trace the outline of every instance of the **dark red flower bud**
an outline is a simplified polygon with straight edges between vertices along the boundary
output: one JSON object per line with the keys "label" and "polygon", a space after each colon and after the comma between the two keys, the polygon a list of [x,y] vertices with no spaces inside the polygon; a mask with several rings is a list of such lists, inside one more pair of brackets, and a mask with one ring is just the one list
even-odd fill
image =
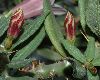
{"label": "dark red flower bud", "polygon": [[75,35],[76,28],[76,25],[75,20],[71,13],[69,12],[68,12],[65,19],[64,25],[67,39],[72,42],[75,41],[75,37],[76,33]]}
{"label": "dark red flower bud", "polygon": [[20,33],[21,28],[24,22],[24,18],[23,11],[20,9],[19,9],[14,12],[16,13],[13,13],[13,15],[11,17],[9,25],[7,32],[7,38],[5,40],[5,44],[4,42],[5,49],[10,49],[11,48],[13,39],[15,39]]}
{"label": "dark red flower bud", "polygon": [[14,12],[10,20],[9,27],[7,32],[7,36],[13,36],[11,37],[16,38],[19,34],[22,26],[24,22],[24,18],[23,11],[20,9],[19,9],[15,11],[15,14]]}

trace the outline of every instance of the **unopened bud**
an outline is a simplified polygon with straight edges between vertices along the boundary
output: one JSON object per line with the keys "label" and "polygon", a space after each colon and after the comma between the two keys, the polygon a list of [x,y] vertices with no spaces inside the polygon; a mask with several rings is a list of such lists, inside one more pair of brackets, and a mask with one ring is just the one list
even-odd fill
{"label": "unopened bud", "polygon": [[4,45],[6,49],[10,49],[12,45],[13,40],[14,38],[15,40],[16,36],[17,38],[20,33],[21,28],[24,22],[24,20],[23,11],[20,9],[19,9],[14,12],[16,13],[13,13],[13,15],[11,17],[9,25],[7,32],[7,38],[5,40]]}
{"label": "unopened bud", "polygon": [[16,13],[13,13],[13,15],[11,17],[8,30],[7,32],[7,36],[13,36],[11,37],[16,38],[19,34],[22,26],[24,22],[24,18],[23,11],[20,9],[19,9],[14,12]]}
{"label": "unopened bud", "polygon": [[69,12],[68,12],[65,19],[64,25],[67,39],[68,40],[71,42],[74,42],[75,40],[76,31],[75,33],[76,30],[76,27],[75,20],[71,13]]}

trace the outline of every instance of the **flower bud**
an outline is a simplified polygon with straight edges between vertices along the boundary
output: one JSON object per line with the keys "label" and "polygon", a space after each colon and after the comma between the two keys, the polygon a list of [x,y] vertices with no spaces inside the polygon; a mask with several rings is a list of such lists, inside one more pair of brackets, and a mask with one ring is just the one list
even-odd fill
{"label": "flower bud", "polygon": [[9,25],[7,32],[7,39],[6,37],[4,45],[6,49],[8,49],[12,46],[12,42],[14,38],[15,40],[16,36],[17,38],[20,33],[21,28],[24,22],[24,20],[23,11],[21,9],[17,9],[15,12],[14,14],[13,12],[13,16],[12,14]]}
{"label": "flower bud", "polygon": [[22,26],[24,22],[24,20],[23,11],[21,9],[17,9],[13,15],[11,17],[8,30],[7,32],[7,36],[13,36],[11,37],[16,38],[19,34]]}
{"label": "flower bud", "polygon": [[67,39],[68,40],[73,43],[75,40],[75,35],[76,25],[75,20],[71,13],[69,12],[68,12],[65,19],[64,25]]}

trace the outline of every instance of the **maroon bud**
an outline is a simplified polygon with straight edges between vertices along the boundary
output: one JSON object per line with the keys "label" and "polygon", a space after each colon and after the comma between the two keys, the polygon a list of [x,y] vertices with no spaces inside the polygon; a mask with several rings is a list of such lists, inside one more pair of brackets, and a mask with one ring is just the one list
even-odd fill
{"label": "maroon bud", "polygon": [[11,17],[8,30],[7,32],[7,36],[13,36],[11,37],[16,38],[19,34],[22,26],[24,22],[24,20],[23,11],[20,9],[16,10],[15,12]]}
{"label": "maroon bud", "polygon": [[16,36],[17,38],[20,33],[21,28],[24,22],[24,20],[23,11],[20,9],[19,9],[14,12],[16,13],[13,13],[13,15],[11,17],[9,25],[7,32],[7,38],[6,38],[4,43],[5,49],[10,49],[12,45],[13,40],[14,38],[15,40]]}
{"label": "maroon bud", "polygon": [[75,36],[76,34],[75,33],[76,29],[76,25],[75,20],[71,13],[69,12],[68,12],[65,19],[64,25],[67,39],[72,42],[76,41],[75,40]]}

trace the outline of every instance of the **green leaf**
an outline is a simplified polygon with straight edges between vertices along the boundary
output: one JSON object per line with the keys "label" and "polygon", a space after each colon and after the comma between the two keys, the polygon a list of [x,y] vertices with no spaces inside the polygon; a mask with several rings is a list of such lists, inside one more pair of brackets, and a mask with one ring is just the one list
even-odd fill
{"label": "green leaf", "polygon": [[27,56],[31,54],[31,52],[35,50],[40,44],[44,38],[45,36],[45,32],[44,27],[43,27],[38,34],[39,35],[35,35],[37,36],[26,46],[17,52],[13,58],[12,61],[15,60],[17,60],[22,59],[22,60],[26,58]]}
{"label": "green leaf", "polygon": [[70,44],[67,40],[63,40],[62,43],[65,48],[69,53],[71,55],[76,59],[81,62],[84,63],[86,62],[86,58],[85,57],[78,48],[73,45]]}
{"label": "green leaf", "polygon": [[98,42],[96,42],[95,45],[96,47],[95,52],[95,56],[93,61],[92,62],[93,65],[96,66],[100,66],[100,43]]}
{"label": "green leaf", "polygon": [[98,74],[96,75],[92,75],[90,71],[88,70],[87,69],[87,74],[88,80],[100,80]]}
{"label": "green leaf", "polygon": [[73,70],[73,77],[81,79],[85,76],[86,76],[86,68],[82,66],[83,65],[79,62],[75,60],[73,66],[72,64]]}
{"label": "green leaf", "polygon": [[86,7],[85,3],[86,5],[86,0],[78,0],[78,2],[80,13],[80,21],[83,29],[85,30],[86,22],[86,16],[85,15]]}
{"label": "green leaf", "polygon": [[0,80],[7,80],[2,76],[0,76]]}
{"label": "green leaf", "polygon": [[2,36],[9,26],[9,24],[10,16],[6,17],[3,15],[1,16],[0,17],[0,38]]}
{"label": "green leaf", "polygon": [[11,77],[8,79],[6,80],[39,80],[31,77],[25,76],[24,76],[22,77]]}
{"label": "green leaf", "polygon": [[100,56],[97,57],[97,58],[92,61],[92,64],[95,66],[100,66]]}
{"label": "green leaf", "polygon": [[39,80],[36,78],[31,77],[27,76],[17,77],[12,77],[10,76],[5,79],[7,80]]}
{"label": "green leaf", "polygon": [[87,61],[92,61],[94,59],[95,55],[95,39],[92,37],[88,37],[89,41],[88,42],[87,48],[84,54],[85,54]]}
{"label": "green leaf", "polygon": [[[57,27],[58,25],[56,25],[58,23],[56,22],[55,18],[52,12],[46,18],[44,23],[45,24],[45,29],[46,29],[46,31],[52,43],[58,52],[60,53],[61,56],[66,57],[65,53],[64,52],[63,48],[62,47],[60,42],[60,38],[62,38],[62,35],[61,34],[58,36],[59,33],[58,32],[59,32],[59,30],[57,31]],[[47,7],[47,8],[44,8],[44,12],[46,12],[46,10],[51,10],[51,7],[49,2],[49,0],[44,0],[44,7]],[[61,37],[59,38],[59,37]],[[48,6],[49,6],[49,7]]]}
{"label": "green leaf", "polygon": [[59,39],[56,34],[55,30],[54,26],[55,28],[55,24],[53,24],[52,17],[51,13],[50,15],[48,15],[45,21],[45,28],[48,35],[52,43],[56,49],[60,54],[61,55],[64,57],[66,57],[66,56],[62,47],[60,43]]}
{"label": "green leaf", "polygon": [[95,55],[94,59],[98,58],[99,56],[100,58],[100,44],[97,40],[95,43]]}
{"label": "green leaf", "polygon": [[50,1],[48,0],[44,0],[43,3],[43,13],[45,14],[47,12],[51,12],[51,8]]}
{"label": "green leaf", "polygon": [[36,51],[37,55],[39,55],[43,57],[54,61],[61,60],[62,58],[58,53],[50,49],[44,48],[42,49],[40,49]]}
{"label": "green leaf", "polygon": [[22,0],[14,0],[15,4],[19,4]]}
{"label": "green leaf", "polygon": [[44,21],[46,17],[49,12],[46,12],[46,13],[40,16],[33,20],[28,20],[26,21],[26,25],[23,26],[24,30],[23,34],[19,37],[18,41],[11,47],[14,48],[21,43],[26,40],[38,30]]}
{"label": "green leaf", "polygon": [[25,59],[23,60],[19,60],[15,61],[17,60],[13,61],[15,60],[12,61],[8,64],[6,65],[10,68],[18,68],[16,69],[24,67],[28,65],[32,62],[33,59]]}
{"label": "green leaf", "polygon": [[88,26],[91,30],[91,31],[97,35],[98,36],[100,36],[100,1],[98,0],[89,0],[85,3],[87,3],[86,10],[86,22]]}
{"label": "green leaf", "polygon": [[[56,19],[51,10],[51,7],[49,3],[48,2],[48,0],[46,0],[47,2],[44,2],[44,10],[43,8],[44,15],[47,11],[51,11],[51,18],[52,18],[50,22],[52,22],[52,25],[55,27],[53,29],[55,30],[55,34],[56,34],[60,41],[64,39],[63,34],[61,30],[61,26],[60,25],[56,20]],[[46,5],[46,3],[47,3],[47,4]]]}

